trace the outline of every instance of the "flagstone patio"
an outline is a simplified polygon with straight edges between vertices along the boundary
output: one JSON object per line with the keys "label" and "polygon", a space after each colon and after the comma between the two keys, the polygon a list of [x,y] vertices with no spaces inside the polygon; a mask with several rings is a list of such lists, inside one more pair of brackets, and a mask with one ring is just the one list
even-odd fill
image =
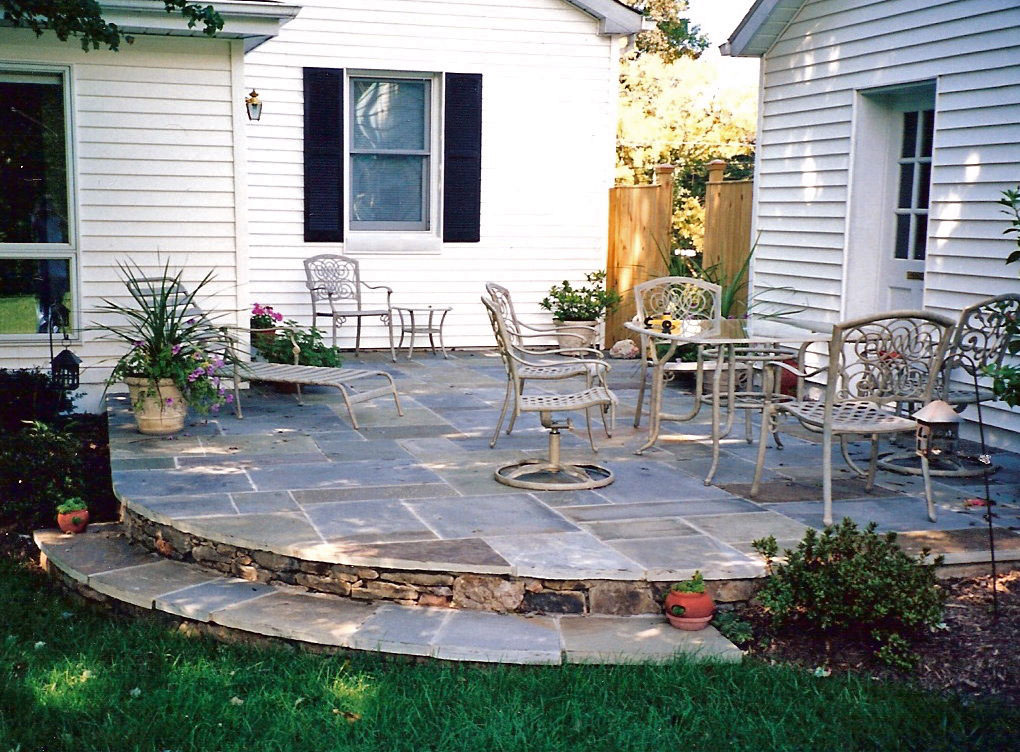
{"label": "flagstone patio", "polygon": [[[663,582],[689,576],[697,568],[710,580],[745,580],[763,575],[763,563],[752,551],[751,540],[773,534],[782,545],[793,545],[808,527],[822,527],[820,448],[807,437],[790,439],[783,450],[770,448],[760,499],[748,499],[756,448],[743,440],[742,428],[726,441],[714,486],[704,486],[710,455],[707,409],[697,421],[665,424],[661,443],[641,456],[633,455],[646,431],[632,427],[639,364],[636,361],[612,361],[611,387],[620,400],[616,432],[610,440],[596,430],[600,451],[594,456],[580,434],[564,436],[564,453],[612,467],[617,481],[599,491],[527,492],[498,484],[492,476],[498,464],[545,452],[546,436],[534,415],[523,416],[511,436],[502,435],[495,450],[488,443],[506,388],[502,366],[493,352],[452,352],[449,358],[423,356],[394,363],[373,354],[346,365],[385,370],[394,375],[406,415],[400,417],[385,399],[357,407],[361,430],[353,429],[334,389],[305,389],[305,405],[259,385],[244,395],[245,420],[237,420],[232,413],[194,424],[174,438],[143,437],[134,431],[126,395],[109,398],[113,484],[140,536],[161,542],[169,554],[201,561],[201,556],[175,549],[170,530],[205,544],[203,551],[222,566],[224,555],[233,570],[246,566],[238,557],[256,550],[318,564],[389,568],[415,572],[457,572],[560,581]],[[945,553],[947,564],[987,561],[987,538],[981,508],[965,506],[965,499],[984,496],[984,486],[973,479],[934,480],[938,522],[931,523],[926,516],[918,478],[881,472],[872,494],[846,469],[836,471],[834,515],[898,532],[905,547]],[[1001,452],[993,460],[1003,468],[991,478],[992,497],[996,502],[998,559],[1020,559],[1020,456]],[[692,397],[680,387],[667,389],[671,409],[682,410]],[[222,546],[220,561],[204,550]]]}

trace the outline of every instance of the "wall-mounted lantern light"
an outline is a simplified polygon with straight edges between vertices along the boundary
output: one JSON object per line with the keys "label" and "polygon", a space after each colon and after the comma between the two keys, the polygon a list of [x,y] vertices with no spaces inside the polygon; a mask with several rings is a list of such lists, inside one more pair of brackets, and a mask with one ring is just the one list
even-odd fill
{"label": "wall-mounted lantern light", "polygon": [[262,103],[256,90],[253,89],[250,94],[245,99],[246,108],[249,119],[253,121],[259,121],[261,116],[262,108]]}

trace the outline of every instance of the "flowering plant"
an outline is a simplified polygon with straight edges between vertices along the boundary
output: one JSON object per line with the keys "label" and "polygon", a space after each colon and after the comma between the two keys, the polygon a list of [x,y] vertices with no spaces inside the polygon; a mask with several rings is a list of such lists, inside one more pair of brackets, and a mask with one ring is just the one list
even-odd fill
{"label": "flowering plant", "polygon": [[265,306],[256,302],[253,306],[250,319],[250,329],[270,329],[283,320],[283,315],[277,312],[270,306]]}
{"label": "flowering plant", "polygon": [[[217,411],[221,405],[234,401],[219,372],[230,358],[231,349],[229,337],[223,329],[215,325],[214,318],[200,310],[195,304],[196,294],[213,280],[210,272],[195,287],[193,292],[186,292],[182,284],[180,270],[171,276],[168,265],[164,267],[161,278],[146,278],[136,264],[118,264],[133,304],[124,304],[104,299],[100,311],[119,315],[126,323],[96,325],[111,338],[131,345],[129,351],[119,359],[107,381],[108,386],[130,377],[142,378],[148,382],[147,397],[156,394],[159,379],[170,379],[180,391],[185,401],[199,412]],[[173,397],[166,397],[169,406]]]}

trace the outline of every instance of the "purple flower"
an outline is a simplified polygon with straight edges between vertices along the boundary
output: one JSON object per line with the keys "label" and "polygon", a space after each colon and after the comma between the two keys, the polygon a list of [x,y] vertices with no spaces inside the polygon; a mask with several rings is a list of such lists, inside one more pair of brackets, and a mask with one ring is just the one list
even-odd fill
{"label": "purple flower", "polygon": [[215,413],[219,411],[220,405],[218,404],[212,404],[210,410]]}
{"label": "purple flower", "polygon": [[174,401],[172,397],[168,397],[165,401],[168,406],[173,405]]}
{"label": "purple flower", "polygon": [[196,323],[196,319],[195,318],[191,318],[184,322],[188,325],[192,325]]}
{"label": "purple flower", "polygon": [[227,404],[228,404],[232,403],[234,399],[233,394],[228,393],[224,395],[224,399]]}
{"label": "purple flower", "polygon": [[141,341],[135,341],[132,343],[133,347],[138,348],[142,347],[144,343]]}
{"label": "purple flower", "polygon": [[176,344],[170,349],[172,350],[172,354],[175,355],[179,354],[182,348],[182,344]]}

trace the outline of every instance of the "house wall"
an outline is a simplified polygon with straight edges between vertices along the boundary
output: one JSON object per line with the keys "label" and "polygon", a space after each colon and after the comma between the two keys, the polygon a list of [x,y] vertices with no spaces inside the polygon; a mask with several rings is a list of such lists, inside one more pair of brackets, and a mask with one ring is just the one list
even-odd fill
{"label": "house wall", "polygon": [[[860,114],[859,90],[935,79],[937,88],[927,265],[924,286],[924,307],[955,317],[964,306],[988,296],[1020,289],[1016,266],[1006,267],[1003,260],[1016,243],[1001,234],[1008,224],[996,203],[1002,191],[1020,183],[1020,7],[1012,0],[808,0],[764,58],[755,218],[759,236],[754,273],[756,287],[791,287],[796,293],[771,293],[772,297],[791,299],[808,309],[803,315],[832,322],[848,315],[863,315],[854,297],[876,284],[874,268],[861,261],[854,233],[866,230],[869,217],[862,212],[848,219],[848,206],[865,206],[869,196],[853,196],[854,170],[877,169],[868,156],[869,144],[855,141],[855,120]],[[984,416],[994,426],[1020,432],[1020,417],[1000,402]],[[1017,446],[1020,436],[1000,433],[997,441]]]}
{"label": "house wall", "polygon": [[[104,297],[124,302],[125,289],[118,276],[117,261],[132,261],[154,275],[168,261],[172,269],[184,268],[184,281],[193,285],[211,270],[216,276],[206,308],[226,311],[233,320],[238,305],[235,212],[245,187],[235,181],[234,121],[244,106],[240,86],[241,41],[139,36],[116,53],[96,49],[85,54],[75,40],[64,43],[23,30],[0,29],[0,62],[53,64],[70,68],[72,162],[70,171],[78,191],[72,198],[77,216],[77,320],[87,326],[105,318],[94,311]],[[102,385],[122,347],[86,329],[71,346],[83,360],[82,382],[87,395],[78,407],[96,409]],[[49,367],[49,347],[44,337],[37,343],[0,341],[0,367]]]}
{"label": "house wall", "polygon": [[[246,86],[256,88],[265,104],[261,121],[248,125],[250,283],[249,302],[269,303],[287,316],[308,324],[311,310],[301,259],[322,253],[349,253],[361,259],[363,280],[392,286],[394,305],[452,305],[444,336],[448,346],[492,345],[492,332],[479,301],[486,280],[496,280],[511,288],[523,319],[550,320],[536,305],[552,284],[606,266],[608,192],[613,176],[618,46],[610,38],[598,36],[598,22],[562,0],[527,0],[511,4],[490,0],[462,3],[439,0],[311,0],[278,36],[245,56]],[[303,67],[439,72],[483,74],[481,242],[437,244],[431,252],[353,250],[340,243],[305,243],[303,239]],[[363,344],[378,348],[386,344],[383,328],[368,319]],[[343,337],[341,344],[348,347],[354,338]]]}

